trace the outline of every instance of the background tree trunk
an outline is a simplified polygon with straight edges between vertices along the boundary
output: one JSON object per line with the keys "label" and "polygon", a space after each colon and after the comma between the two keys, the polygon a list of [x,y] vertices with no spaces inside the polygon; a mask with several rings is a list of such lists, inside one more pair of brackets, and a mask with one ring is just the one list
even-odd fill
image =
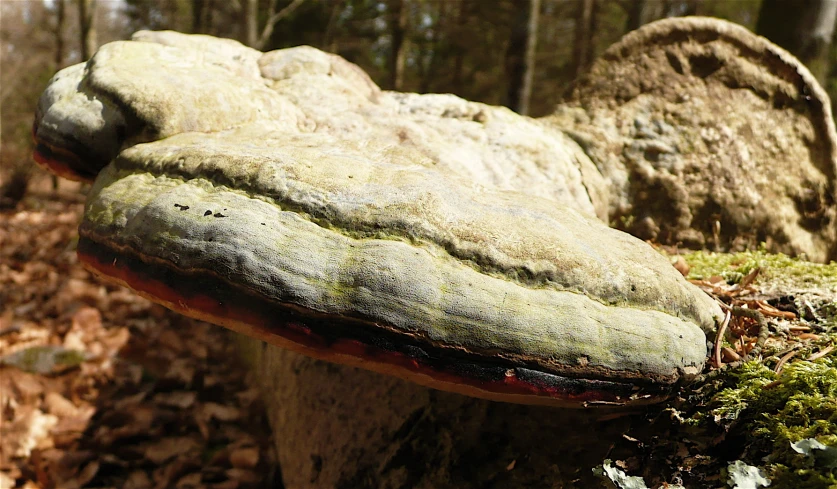
{"label": "background tree trunk", "polygon": [[96,4],[97,0],[78,0],[79,12],[80,41],[81,43],[81,58],[84,62],[89,59],[97,49],[97,34],[95,22]]}
{"label": "background tree trunk", "polygon": [[[251,47],[262,50],[271,38],[276,24],[293,13],[306,0],[294,0],[289,4],[277,12],[276,11],[278,0],[273,0],[270,4],[266,23],[260,34],[256,36],[256,40]],[[257,17],[257,5],[255,9],[254,19]],[[257,26],[257,20],[254,20],[254,28]],[[247,0],[252,2],[257,3],[257,0]]]}
{"label": "background tree trunk", "polygon": [[453,65],[451,81],[451,87],[456,94],[462,88],[463,82],[464,61],[467,50],[465,45],[464,34],[466,30],[467,17],[471,4],[468,0],[463,0],[457,4],[454,24],[452,53]]}
{"label": "background tree trunk", "polygon": [[258,0],[245,0],[243,7],[243,27],[245,44],[250,47],[256,47],[258,40]]}
{"label": "background tree trunk", "polygon": [[576,20],[572,62],[574,77],[578,77],[586,72],[590,65],[592,60],[592,37],[594,33],[594,13],[596,0],[581,0],[581,2]]}
{"label": "background tree trunk", "polygon": [[206,0],[193,0],[192,5],[192,29],[191,29],[193,33],[205,33],[205,22],[204,22],[206,6]]}
{"label": "background tree trunk", "polygon": [[[55,38],[55,52],[54,61],[56,70],[61,70],[64,66],[64,60],[65,48],[63,35],[66,21],[65,0],[55,0],[56,19],[54,32]],[[51,174],[51,181],[53,190],[57,190],[59,186],[59,182],[58,178],[55,174]]]}
{"label": "background tree trunk", "polygon": [[[629,32],[637,29],[641,26],[664,17],[669,6],[667,2],[656,0],[628,0],[621,4],[628,15],[625,26],[625,32]],[[685,5],[687,10],[695,6],[695,4]]]}
{"label": "background tree trunk", "polygon": [[526,47],[526,55],[524,61],[525,68],[523,78],[522,87],[518,104],[518,112],[523,115],[528,115],[533,85],[536,62],[536,57],[541,0],[530,0],[530,9],[528,31]]}
{"label": "background tree trunk", "polygon": [[788,2],[780,0],[764,0],[759,13],[756,32],[785,48],[802,61],[820,82],[824,84],[829,68],[829,51],[834,30],[837,13],[837,0],[802,0],[795,2]]}
{"label": "background tree trunk", "polygon": [[56,18],[54,34],[55,36],[55,56],[54,58],[56,70],[58,70],[64,67],[64,58],[65,48],[63,35],[66,21],[65,0],[55,0]]}
{"label": "background tree trunk", "polygon": [[405,38],[409,10],[408,0],[391,0],[389,4],[391,11],[390,23],[391,37],[390,72],[390,85],[393,90],[403,91],[404,73],[407,43]]}
{"label": "background tree trunk", "polygon": [[505,59],[505,71],[507,83],[506,100],[504,104],[516,112],[520,112],[520,103],[525,73],[525,60],[527,49],[528,32],[530,23],[531,10],[517,7],[515,20],[512,27]]}

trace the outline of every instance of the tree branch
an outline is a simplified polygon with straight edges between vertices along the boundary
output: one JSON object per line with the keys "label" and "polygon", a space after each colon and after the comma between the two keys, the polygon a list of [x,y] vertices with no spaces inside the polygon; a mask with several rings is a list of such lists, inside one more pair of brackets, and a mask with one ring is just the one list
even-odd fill
{"label": "tree branch", "polygon": [[[272,34],[274,27],[278,22],[292,13],[305,1],[303,0],[293,0],[291,3],[281,10],[271,15],[268,20],[259,38],[255,47],[261,50],[267,42]],[[274,1],[271,6],[271,12],[275,11],[277,0]]]}

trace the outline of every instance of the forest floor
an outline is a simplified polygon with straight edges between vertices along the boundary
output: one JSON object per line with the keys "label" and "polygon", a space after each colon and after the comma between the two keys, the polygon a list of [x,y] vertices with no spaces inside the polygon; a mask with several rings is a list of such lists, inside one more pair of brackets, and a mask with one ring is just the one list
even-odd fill
{"label": "forest floor", "polygon": [[63,181],[59,192],[52,192],[45,177],[15,209],[0,211],[0,489],[109,487],[131,489],[158,488],[210,488],[221,489],[281,487],[272,462],[270,432],[257,392],[245,382],[245,372],[224,329],[180,316],[121,288],[101,283],[78,265],[74,249],[84,200],[77,186]]}

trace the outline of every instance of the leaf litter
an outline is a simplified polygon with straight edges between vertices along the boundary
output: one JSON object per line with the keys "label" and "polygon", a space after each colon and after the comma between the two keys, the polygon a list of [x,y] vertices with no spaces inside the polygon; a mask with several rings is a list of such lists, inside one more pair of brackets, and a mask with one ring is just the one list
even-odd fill
{"label": "leaf litter", "polygon": [[271,462],[269,430],[257,393],[246,384],[245,370],[240,366],[225,330],[177,315],[122,288],[102,284],[78,265],[74,251],[83,198],[78,192],[40,193],[25,199],[16,210],[0,212],[0,489],[78,488],[109,487],[131,489],[179,488],[238,489],[273,486],[276,470]]}

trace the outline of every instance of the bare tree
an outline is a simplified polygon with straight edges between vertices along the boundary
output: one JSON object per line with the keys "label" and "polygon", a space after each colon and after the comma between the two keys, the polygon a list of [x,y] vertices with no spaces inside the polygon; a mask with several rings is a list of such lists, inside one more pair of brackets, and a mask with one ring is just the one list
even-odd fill
{"label": "bare tree", "polygon": [[[628,15],[625,26],[627,31],[635,30],[643,25],[655,20],[662,18],[668,8],[668,3],[660,0],[624,0],[618,3],[624,9]],[[685,2],[684,5],[687,10],[691,8],[696,8],[696,4],[685,5],[689,2]],[[689,15],[695,14],[692,11]]]}
{"label": "bare tree", "polygon": [[191,31],[194,33],[205,33],[207,24],[207,11],[209,10],[207,7],[208,0],[192,0],[192,22]]}
{"label": "bare tree", "polygon": [[595,18],[596,0],[581,0],[576,21],[572,61],[573,71],[576,78],[586,72],[590,65],[593,51],[592,40],[595,30],[594,22]]}
{"label": "bare tree", "polygon": [[800,0],[796,2],[790,2],[779,0],[763,0],[756,28],[757,33],[764,36],[788,50],[801,60],[811,71],[820,82],[824,84],[829,68],[829,50],[835,26],[835,17],[837,17],[837,0]]}
{"label": "bare tree", "polygon": [[0,136],[0,208],[12,208],[25,196],[30,179],[33,174],[33,166],[29,158],[32,147],[31,133],[33,108],[43,87],[44,75],[51,72],[54,55],[53,17],[50,7],[43,2],[0,2],[0,14],[3,18],[0,26],[0,100],[2,127]]}
{"label": "bare tree", "polygon": [[467,47],[467,37],[465,36],[467,20],[474,3],[464,0],[458,2],[453,25],[453,47],[452,51],[453,61],[453,69],[451,83],[452,90],[455,92],[461,89],[464,69],[464,64]]}
{"label": "bare tree", "polygon": [[258,0],[244,0],[244,6],[243,10],[244,20],[244,35],[242,36],[246,45],[252,47],[256,47],[259,42],[258,33]]}
{"label": "bare tree", "polygon": [[335,0],[333,3],[325,30],[323,34],[321,45],[327,51],[333,53],[338,51],[337,46],[335,32],[339,14],[341,9],[345,8],[344,1],[342,0]]}
{"label": "bare tree", "polygon": [[[55,54],[54,61],[56,70],[60,69],[64,67],[64,56],[65,52],[64,37],[64,31],[66,19],[65,0],[55,0],[54,5],[56,14],[55,31],[54,29],[55,41]],[[57,190],[59,186],[59,181],[57,175],[51,174],[51,181],[53,190]]]}
{"label": "bare tree", "polygon": [[506,100],[505,104],[517,112],[521,111],[520,103],[522,98],[526,68],[527,42],[529,38],[530,18],[532,13],[531,8],[522,8],[513,4],[515,18],[511,27],[511,32],[505,58],[505,64],[507,87]]}
{"label": "bare tree", "polygon": [[527,43],[526,47],[525,66],[522,86],[518,103],[518,112],[523,115],[528,115],[535,72],[539,19],[540,14],[541,0],[530,0],[530,8]]}
{"label": "bare tree", "polygon": [[97,34],[95,22],[96,4],[97,0],[78,0],[79,14],[80,39],[81,43],[81,59],[87,61],[97,49]]}
{"label": "bare tree", "polygon": [[258,49],[262,49],[269,40],[277,23],[294,12],[305,0],[294,0],[289,4],[277,12],[278,4],[278,0],[271,0],[266,23],[259,35],[258,30],[258,0],[245,0],[244,9],[244,27],[245,33],[244,37],[246,45]]}
{"label": "bare tree", "polygon": [[64,44],[64,31],[66,19],[65,0],[55,0],[54,5],[56,13],[56,18],[54,34],[55,36],[55,61],[56,69],[61,69],[64,64],[65,45]]}
{"label": "bare tree", "polygon": [[390,65],[390,85],[393,90],[403,90],[403,85],[407,43],[405,38],[409,9],[408,0],[390,0],[389,4],[390,10],[390,17],[389,21],[390,27],[391,46]]}
{"label": "bare tree", "polygon": [[418,14],[426,17],[425,33],[422,37],[422,41],[419,45],[418,62],[419,87],[418,92],[427,93],[431,91],[431,86],[438,81],[437,74],[443,62],[442,55],[442,47],[446,40],[446,20],[448,20],[448,13],[453,5],[453,2],[423,2],[426,10]]}

